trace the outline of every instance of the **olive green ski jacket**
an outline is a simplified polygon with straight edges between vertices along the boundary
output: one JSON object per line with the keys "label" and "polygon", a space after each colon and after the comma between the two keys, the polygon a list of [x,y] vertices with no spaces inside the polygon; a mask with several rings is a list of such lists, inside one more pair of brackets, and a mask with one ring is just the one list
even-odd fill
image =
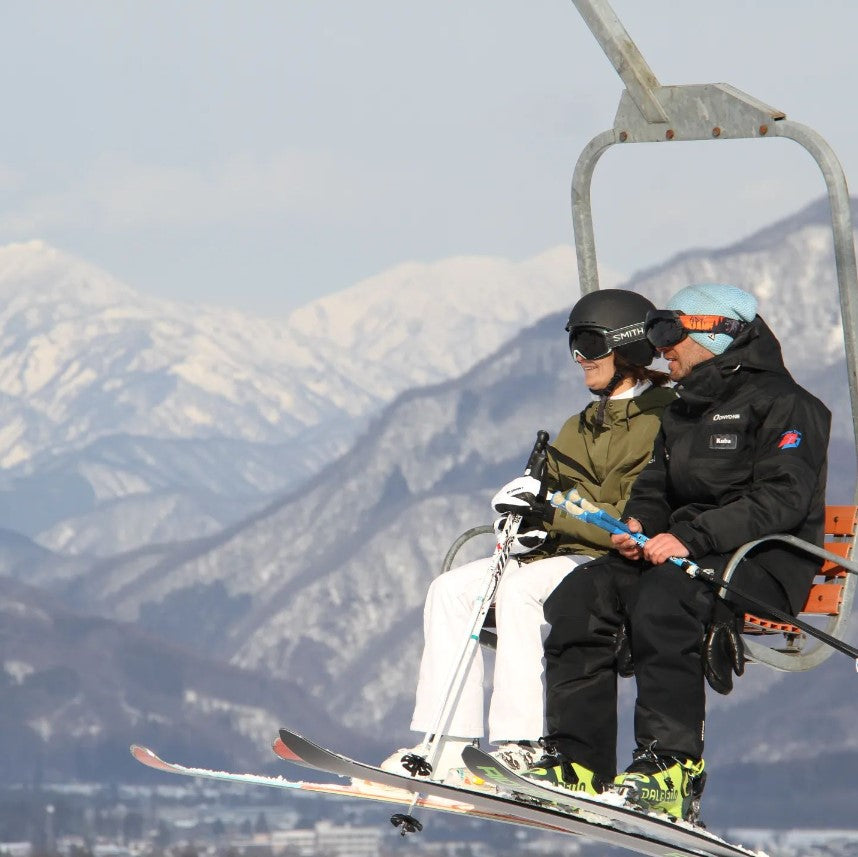
{"label": "olive green ski jacket", "polygon": [[[663,409],[676,398],[675,391],[666,387],[650,387],[634,398],[607,400],[602,427],[594,424],[599,402],[593,401],[579,414],[568,419],[548,451],[544,478],[549,492],[577,489],[581,495],[615,517],[621,516],[635,479],[651,458],[655,438],[659,430]],[[526,557],[535,559],[560,553],[572,553],[596,556],[606,553],[611,547],[610,534],[593,525],[581,521],[557,509],[548,508],[545,525],[548,535],[543,545]]]}

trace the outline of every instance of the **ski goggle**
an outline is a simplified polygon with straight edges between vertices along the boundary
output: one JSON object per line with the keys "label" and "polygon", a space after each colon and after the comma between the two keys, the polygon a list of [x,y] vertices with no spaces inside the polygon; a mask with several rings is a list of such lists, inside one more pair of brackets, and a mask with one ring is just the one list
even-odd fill
{"label": "ski goggle", "polygon": [[569,334],[569,346],[573,359],[594,360],[604,358],[616,348],[645,338],[645,330],[643,322],[638,322],[628,326],[611,330],[599,327],[567,326]]}
{"label": "ski goggle", "polygon": [[745,322],[735,319],[718,315],[697,315],[685,314],[676,310],[654,310],[647,313],[645,324],[646,337],[655,348],[668,348],[679,343],[691,333],[723,334],[734,338],[745,326]]}

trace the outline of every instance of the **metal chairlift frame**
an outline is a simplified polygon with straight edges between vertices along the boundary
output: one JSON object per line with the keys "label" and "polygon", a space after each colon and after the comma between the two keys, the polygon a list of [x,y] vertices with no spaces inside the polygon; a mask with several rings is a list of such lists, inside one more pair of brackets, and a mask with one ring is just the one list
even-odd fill
{"label": "metal chairlift frame", "polygon": [[[843,169],[829,144],[812,128],[786,119],[786,114],[726,84],[662,86],[609,4],[607,0],[571,0],[626,86],[621,96],[613,127],[595,136],[581,151],[572,178],[572,216],[581,293],[585,294],[599,289],[590,189],[595,165],[610,146],[637,143],[675,143],[687,141],[788,138],[798,143],[813,156],[825,179],[830,207],[854,435],[858,449],[858,372],[856,368],[856,338],[858,334],[858,279],[849,196]],[[747,649],[753,660],[783,671],[807,670],[821,663],[835,650],[820,642],[799,653],[786,653],[746,640]],[[848,570],[839,615],[830,619],[824,630],[833,636],[842,637],[851,613],[858,577],[858,564],[807,544],[809,552],[838,561]],[[742,546],[729,570],[738,562],[738,556],[752,546]],[[858,505],[858,485],[854,501]]]}
{"label": "metal chairlift frame", "polygon": [[[636,143],[675,143],[687,141],[788,138],[798,143],[815,159],[824,177],[829,200],[844,339],[854,438],[858,449],[858,371],[856,349],[858,334],[858,278],[849,197],[844,172],[830,145],[812,128],[786,119],[786,114],[726,84],[662,86],[606,0],[571,0],[626,86],[622,93],[613,128],[596,135],[583,149],[574,168],[571,192],[573,225],[581,293],[586,294],[599,289],[590,189],[595,166],[608,147]],[[782,540],[823,559],[830,559],[847,571],[839,612],[821,629],[833,637],[842,638],[851,615],[858,579],[858,565],[850,555],[846,558],[788,535],[776,534],[739,547],[724,570],[727,581],[743,556],[762,541]],[[833,653],[834,648],[815,640],[804,649],[783,651],[745,639],[746,649],[752,660],[781,671],[804,671],[819,665]],[[442,573],[450,570],[458,550],[470,539],[493,531],[489,525],[469,529],[450,546],[442,565]],[[852,502],[858,506],[858,484]],[[491,644],[491,635],[484,632],[486,642]]]}

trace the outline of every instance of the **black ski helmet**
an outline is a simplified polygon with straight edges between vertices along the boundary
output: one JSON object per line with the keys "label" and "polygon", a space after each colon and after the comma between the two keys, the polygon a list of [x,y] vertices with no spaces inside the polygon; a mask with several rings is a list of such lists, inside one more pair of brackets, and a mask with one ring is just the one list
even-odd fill
{"label": "black ski helmet", "polygon": [[583,328],[603,331],[612,350],[623,357],[629,363],[636,366],[649,366],[657,352],[644,336],[644,322],[648,311],[655,310],[655,306],[646,298],[635,292],[619,289],[603,289],[586,294],[572,307],[566,327],[571,336],[574,330]]}

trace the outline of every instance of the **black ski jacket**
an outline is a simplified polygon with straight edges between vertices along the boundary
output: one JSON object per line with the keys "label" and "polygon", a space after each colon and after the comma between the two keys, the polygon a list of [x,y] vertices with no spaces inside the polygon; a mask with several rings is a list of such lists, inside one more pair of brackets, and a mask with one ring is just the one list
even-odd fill
{"label": "black ski jacket", "polygon": [[[821,546],[823,539],[827,451],[831,416],[827,407],[792,379],[783,362],[780,345],[759,315],[722,354],[695,366],[677,389],[679,398],[665,409],[652,460],[636,480],[624,514],[641,522],[645,534],[671,533],[688,547],[692,559],[709,554],[728,554],[741,545],[767,534],[788,533]],[[782,584],[794,614],[802,608],[820,561],[779,542],[766,542],[749,554]]]}

